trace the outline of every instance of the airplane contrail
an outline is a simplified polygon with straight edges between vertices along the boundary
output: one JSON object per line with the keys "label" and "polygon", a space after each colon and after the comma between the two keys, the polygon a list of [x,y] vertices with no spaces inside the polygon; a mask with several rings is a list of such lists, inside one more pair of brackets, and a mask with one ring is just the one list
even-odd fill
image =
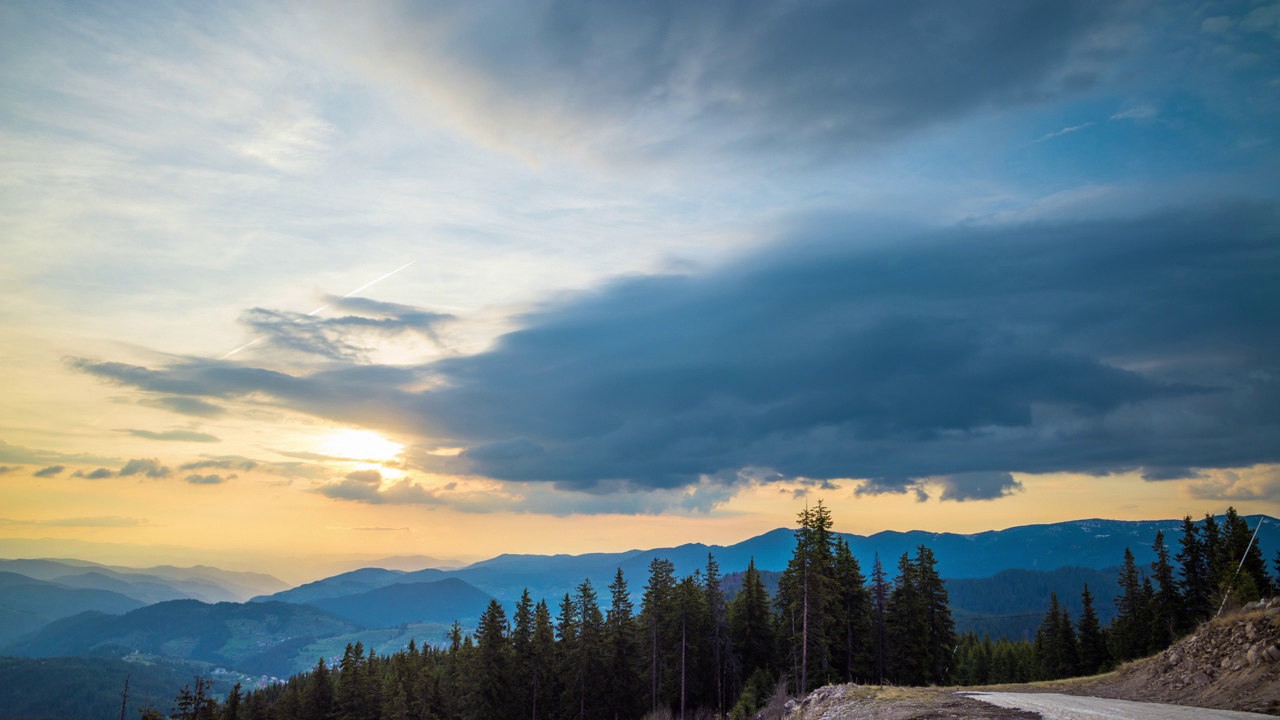
{"label": "airplane contrail", "polygon": [[[343,299],[348,298],[392,276],[414,264],[416,260],[407,263],[349,292],[342,296]],[[266,338],[261,336],[243,345],[232,350],[221,357],[220,359],[226,359],[264,340]],[[325,304],[305,314],[305,316],[310,317],[319,313],[328,308],[331,304]]]}

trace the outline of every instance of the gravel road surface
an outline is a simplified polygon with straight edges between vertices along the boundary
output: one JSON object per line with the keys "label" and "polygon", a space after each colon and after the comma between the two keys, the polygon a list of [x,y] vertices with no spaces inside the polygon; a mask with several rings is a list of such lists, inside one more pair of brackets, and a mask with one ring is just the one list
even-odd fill
{"label": "gravel road surface", "polygon": [[1047,720],[1099,720],[1103,718],[1111,720],[1214,720],[1274,718],[1268,715],[1245,712],[1209,709],[1154,703],[1148,703],[1048,693],[965,692],[960,694],[997,706],[1038,712]]}

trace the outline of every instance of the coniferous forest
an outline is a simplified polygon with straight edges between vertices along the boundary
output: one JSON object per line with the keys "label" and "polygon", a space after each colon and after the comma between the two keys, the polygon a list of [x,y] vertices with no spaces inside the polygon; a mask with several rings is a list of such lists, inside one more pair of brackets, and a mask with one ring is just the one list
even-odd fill
{"label": "coniferous forest", "polygon": [[[200,677],[180,691],[169,714],[184,720],[433,720],[510,718],[514,720],[668,717],[750,717],[779,693],[799,695],[824,684],[840,682],[979,685],[1088,675],[1163,649],[1224,606],[1243,603],[1277,592],[1246,521],[1230,508],[1223,521],[1185,519],[1176,552],[1159,532],[1153,540],[1157,560],[1141,569],[1127,550],[1117,588],[1081,588],[1081,613],[1073,619],[1054,594],[1033,643],[956,634],[946,591],[931,550],[923,544],[887,569],[878,557],[866,572],[833,528],[830,510],[820,502],[799,514],[794,553],[771,597],[752,562],[733,598],[724,592],[720,568],[710,555],[705,568],[681,579],[667,559],[653,558],[636,606],[630,582],[620,569],[608,588],[598,589],[586,580],[552,604],[524,592],[510,617],[498,600],[491,601],[472,635],[455,622],[448,643],[440,647],[417,647],[383,657],[351,644],[335,667],[320,659],[312,670],[277,685],[243,694],[238,687],[220,702]],[[1116,592],[1117,618],[1103,628],[1094,610],[1095,593]],[[160,711],[147,711],[144,720],[164,717]]]}

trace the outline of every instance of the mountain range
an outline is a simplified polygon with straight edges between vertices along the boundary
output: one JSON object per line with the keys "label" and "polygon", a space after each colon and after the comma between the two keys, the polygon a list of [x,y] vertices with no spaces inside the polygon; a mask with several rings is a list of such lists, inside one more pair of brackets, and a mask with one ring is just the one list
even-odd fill
{"label": "mountain range", "polygon": [[[254,601],[314,602],[321,599],[341,597],[395,584],[434,581],[453,576],[510,604],[528,587],[533,597],[554,601],[588,578],[598,590],[612,582],[617,569],[621,568],[637,598],[648,575],[648,565],[655,556],[673,561],[677,575],[686,575],[706,566],[708,553],[713,554],[723,573],[743,570],[753,558],[758,570],[783,571],[794,549],[794,532],[789,529],[777,529],[733,545],[723,546],[696,543],[646,550],[575,555],[504,554],[457,570],[428,569],[410,573],[370,567],[319,580],[282,592],[256,597]],[[972,534],[886,531],[867,536],[842,533],[866,574],[878,555],[887,573],[894,574],[898,557],[922,544],[933,549],[941,576],[952,579],[981,578],[1012,569],[1051,571],[1067,566],[1100,569],[1118,566],[1127,547],[1141,567],[1155,559],[1151,546],[1157,531],[1164,532],[1166,544],[1176,552],[1181,520],[1133,521],[1091,519],[1050,524],[1024,526]],[[1268,551],[1280,546],[1280,520],[1256,515],[1245,517],[1252,527],[1265,518],[1257,540]]]}
{"label": "mountain range", "polygon": [[281,645],[289,644],[301,647],[319,638],[354,632],[360,629],[360,625],[314,607],[280,602],[207,604],[196,600],[172,600],[148,606],[119,615],[91,611],[54,621],[38,631],[4,647],[4,654],[25,657],[54,657],[77,656],[119,657],[138,653],[182,660],[194,660],[253,673],[280,669],[273,661]]}
{"label": "mountain range", "polygon": [[272,576],[258,573],[229,571],[209,566],[177,567],[165,565],[146,568],[135,568],[105,565],[76,559],[0,559],[0,571],[16,573],[38,580],[54,581],[65,586],[113,590],[147,603],[173,599],[194,599],[206,602],[241,602],[255,595],[278,592],[288,588],[287,584]]}
{"label": "mountain range", "polygon": [[[313,663],[315,654],[339,653],[344,642],[364,638],[390,648],[407,643],[410,637],[442,637],[443,627],[457,619],[470,627],[493,596],[510,608],[525,588],[551,605],[588,578],[601,594],[621,567],[635,600],[642,594],[652,558],[671,559],[679,576],[705,567],[709,552],[716,557],[730,592],[751,559],[770,583],[790,560],[795,542],[792,530],[778,529],[731,546],[692,544],[647,550],[577,555],[503,555],[459,569],[362,568],[287,589],[275,578],[203,568],[118,568],[65,560],[0,560],[0,654],[47,657],[66,655],[124,656],[134,652],[218,664],[244,671],[286,676]],[[1150,544],[1159,530],[1174,553],[1181,535],[1181,521],[1121,521],[1093,519],[970,534],[884,531],[870,536],[844,535],[867,576],[877,556],[890,577],[896,573],[897,557],[921,544],[931,547],[947,583],[958,628],[1017,638],[1034,632],[1053,592],[1072,613],[1079,613],[1079,590],[1087,581],[1104,624],[1114,612],[1116,568],[1128,547],[1142,568],[1155,558]],[[1266,517],[1257,538],[1269,558],[1280,543],[1280,521]],[[247,603],[205,602],[182,593],[244,597],[251,588],[263,589]],[[1249,516],[1250,526],[1256,526],[1261,516]]]}

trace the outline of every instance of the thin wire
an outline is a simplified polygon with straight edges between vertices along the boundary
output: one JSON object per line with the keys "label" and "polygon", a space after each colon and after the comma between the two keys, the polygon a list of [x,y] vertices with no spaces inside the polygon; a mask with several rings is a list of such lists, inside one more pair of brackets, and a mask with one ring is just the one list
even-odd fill
{"label": "thin wire", "polygon": [[[1255,541],[1258,533],[1265,519],[1260,517],[1254,533],[1238,565],[1237,569],[1233,575],[1231,580],[1232,584],[1238,576],[1245,560]],[[1215,617],[1220,617],[1230,594],[1230,587],[1228,587],[1218,611]]]}

